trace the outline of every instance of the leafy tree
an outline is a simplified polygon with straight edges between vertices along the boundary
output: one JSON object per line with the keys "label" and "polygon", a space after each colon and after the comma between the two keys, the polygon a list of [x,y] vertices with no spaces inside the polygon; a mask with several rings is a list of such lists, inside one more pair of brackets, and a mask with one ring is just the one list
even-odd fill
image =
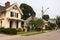
{"label": "leafy tree", "polygon": [[43,20],[42,19],[38,19],[36,22],[38,26],[42,26],[43,22]]}
{"label": "leafy tree", "polygon": [[42,27],[43,23],[42,19],[37,19],[39,20],[31,20],[29,21],[29,25],[31,25],[32,29],[38,31],[42,30],[41,29],[41,25]]}
{"label": "leafy tree", "polygon": [[43,15],[43,19],[47,21],[49,20],[49,15]]}
{"label": "leafy tree", "polygon": [[56,23],[60,29],[60,16],[58,16],[56,20]]}
{"label": "leafy tree", "polygon": [[29,24],[32,25],[34,24],[36,26],[37,25],[38,26],[42,26],[43,22],[43,20],[41,19],[37,19],[39,20],[34,21],[36,20],[30,20]]}
{"label": "leafy tree", "polygon": [[43,20],[42,19],[38,19],[36,22],[36,27],[34,28],[38,31],[41,31],[43,23]]}
{"label": "leafy tree", "polygon": [[31,16],[35,16],[36,14],[31,6],[28,5],[24,3],[23,2],[20,6],[20,10],[21,9],[23,13],[22,18],[23,19],[25,20]]}
{"label": "leafy tree", "polygon": [[34,20],[30,20],[28,24],[31,25],[31,28],[33,31],[36,25],[36,21]]}
{"label": "leafy tree", "polygon": [[34,24],[35,26],[36,21],[35,20],[31,20],[30,19],[29,24],[32,25]]}

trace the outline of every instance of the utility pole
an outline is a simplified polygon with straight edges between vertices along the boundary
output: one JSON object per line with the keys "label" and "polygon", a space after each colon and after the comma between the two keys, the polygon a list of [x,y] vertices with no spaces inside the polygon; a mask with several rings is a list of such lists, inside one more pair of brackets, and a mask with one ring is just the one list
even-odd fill
{"label": "utility pole", "polygon": [[[44,12],[43,7],[42,5],[42,12],[41,10],[42,14],[42,20],[43,20],[43,16],[44,14],[47,10],[48,9],[50,8],[47,8]],[[44,32],[43,28],[44,26],[44,22],[43,22],[42,27],[42,32]]]}
{"label": "utility pole", "polygon": [[[42,11],[42,21],[43,19],[43,6],[42,9],[41,13]],[[43,23],[42,25],[42,33],[43,31]]]}

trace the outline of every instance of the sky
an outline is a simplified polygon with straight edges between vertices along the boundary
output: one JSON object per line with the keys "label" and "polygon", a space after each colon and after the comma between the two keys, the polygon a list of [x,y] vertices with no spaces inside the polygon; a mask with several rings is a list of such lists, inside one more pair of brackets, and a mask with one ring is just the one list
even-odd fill
{"label": "sky", "polygon": [[[36,13],[36,17],[41,18],[42,14],[41,12],[42,8],[42,5],[45,12],[45,10],[47,11],[43,14],[47,14],[51,17],[49,18],[56,18],[56,16],[60,16],[60,7],[59,3],[60,5],[60,0],[0,0],[0,5],[3,5],[4,7],[5,2],[9,1],[12,5],[13,3],[17,2],[19,6],[22,2],[23,3],[30,5]],[[47,10],[45,9],[50,8]]]}

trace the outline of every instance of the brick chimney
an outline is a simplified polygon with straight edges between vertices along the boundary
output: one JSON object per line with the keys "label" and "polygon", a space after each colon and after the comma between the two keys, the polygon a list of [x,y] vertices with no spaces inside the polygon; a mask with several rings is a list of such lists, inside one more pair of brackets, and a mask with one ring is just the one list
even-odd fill
{"label": "brick chimney", "polygon": [[10,6],[10,2],[6,2],[5,5],[5,7],[9,7]]}

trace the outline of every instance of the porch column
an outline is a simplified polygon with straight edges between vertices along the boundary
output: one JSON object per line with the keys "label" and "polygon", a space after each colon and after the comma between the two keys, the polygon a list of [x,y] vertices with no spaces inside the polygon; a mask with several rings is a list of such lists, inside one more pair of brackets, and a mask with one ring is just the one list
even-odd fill
{"label": "porch column", "polygon": [[1,23],[1,19],[0,22],[0,28],[2,26]]}
{"label": "porch column", "polygon": [[13,25],[12,28],[16,28],[16,23],[17,22],[13,21]]}
{"label": "porch column", "polygon": [[22,21],[18,22],[18,28],[21,28],[21,22]]}
{"label": "porch column", "polygon": [[4,28],[9,28],[9,23],[10,21],[5,19],[4,22]]}

